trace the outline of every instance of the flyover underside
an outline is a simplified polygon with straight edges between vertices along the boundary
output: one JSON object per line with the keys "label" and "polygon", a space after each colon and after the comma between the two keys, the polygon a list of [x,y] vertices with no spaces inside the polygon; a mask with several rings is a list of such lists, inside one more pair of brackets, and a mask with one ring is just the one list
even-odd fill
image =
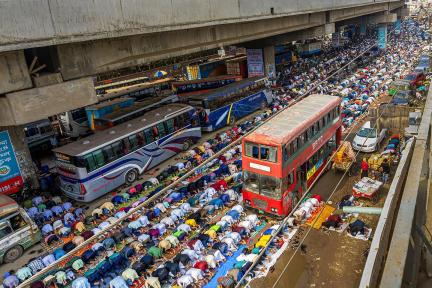
{"label": "flyover underside", "polygon": [[[393,10],[403,5],[402,2],[357,6],[343,9],[298,15],[287,16],[240,23],[219,25],[159,33],[155,33],[116,38],[66,44],[52,47],[55,51],[58,64],[58,70],[53,77],[49,77],[43,81],[37,81],[35,77],[33,82],[41,87],[29,89],[32,85],[23,55],[23,50],[0,54],[0,94],[6,94],[0,100],[0,126],[13,125],[21,125],[77,108],[92,104],[97,100],[94,94],[94,88],[91,81],[79,81],[80,85],[76,85],[73,80],[123,68],[145,64],[154,61],[211,49],[223,46],[254,41],[264,47],[289,39],[297,40],[333,32],[336,22],[385,11]],[[20,69],[2,69],[13,66],[20,67]],[[273,41],[275,37],[279,37],[277,42]],[[268,44],[265,39],[272,39]],[[73,103],[66,100],[73,99]]]}
{"label": "flyover underside", "polygon": [[212,26],[240,23],[327,11],[338,11],[347,10],[341,14],[349,17],[351,10],[358,9],[380,3],[387,5],[397,5],[402,1],[396,0],[267,0],[175,0],[143,0],[139,1],[119,0],[90,1],[85,0],[1,0],[0,5],[0,16],[2,28],[0,35],[0,52],[45,46],[137,35]]}
{"label": "flyover underside", "polygon": [[161,59],[188,54],[227,45],[250,41],[324,25],[330,23],[397,8],[402,5],[382,3],[380,4],[370,5],[332,11],[316,13],[291,16],[242,23],[221,25],[191,29],[126,37],[122,38],[108,39],[58,46],[59,57],[63,78],[66,80],[110,71],[116,69],[138,65]]}

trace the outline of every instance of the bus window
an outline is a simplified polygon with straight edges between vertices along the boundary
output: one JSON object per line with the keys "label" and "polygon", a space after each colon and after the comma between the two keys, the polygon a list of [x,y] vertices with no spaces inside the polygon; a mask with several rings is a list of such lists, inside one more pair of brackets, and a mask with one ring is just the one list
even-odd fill
{"label": "bus window", "polygon": [[320,128],[319,121],[315,123],[314,126],[314,135],[318,134],[320,130]]}
{"label": "bus window", "polygon": [[131,151],[135,151],[139,147],[138,142],[137,135],[131,135],[130,137],[129,135],[129,139],[130,147]]}
{"label": "bus window", "polygon": [[109,162],[113,161],[116,157],[111,146],[109,145],[107,146],[103,148],[102,147],[102,151],[107,162]]}
{"label": "bus window", "polygon": [[291,172],[288,176],[287,181],[288,179],[288,185],[292,185],[294,182],[294,172]]}
{"label": "bus window", "polygon": [[180,115],[176,117],[175,120],[175,126],[179,127],[177,128],[180,129],[185,126],[184,124],[183,115]]}
{"label": "bus window", "polygon": [[260,194],[277,199],[281,198],[281,179],[275,178],[270,176],[260,175],[260,188],[261,192]]}
{"label": "bus window", "polygon": [[260,148],[260,152],[261,154],[260,159],[272,162],[276,162],[277,160],[277,148],[275,147],[273,147],[261,145]]}
{"label": "bus window", "polygon": [[258,159],[259,159],[259,152],[258,145],[255,145],[251,143],[247,142],[245,144],[246,156],[252,157]]}
{"label": "bus window", "polygon": [[48,133],[52,131],[52,127],[49,125],[45,126],[41,126],[39,129],[41,134],[43,134]]}
{"label": "bus window", "polygon": [[119,141],[111,145],[115,156],[115,158],[119,158],[125,155],[123,153],[124,148],[121,142]]}
{"label": "bus window", "polygon": [[245,170],[243,174],[245,189],[247,189],[247,190],[255,193],[259,193],[259,175],[255,173],[251,172]]}
{"label": "bus window", "polygon": [[1,222],[0,225],[0,239],[2,239],[4,238],[12,233],[12,229],[9,225],[9,222]]}
{"label": "bus window", "polygon": [[96,150],[98,151],[94,151],[93,154],[97,167],[103,167],[101,166],[105,165],[105,161],[104,156],[101,150]]}
{"label": "bus window", "polygon": [[141,131],[136,134],[137,138],[137,142],[139,147],[141,147],[145,145],[145,139],[144,135],[142,131]]}
{"label": "bus window", "polygon": [[165,129],[164,123],[162,122],[157,124],[156,125],[158,132],[158,136],[161,138],[165,136],[166,134],[167,136],[167,133]]}
{"label": "bus window", "polygon": [[286,161],[288,161],[289,158],[292,154],[290,150],[290,145],[288,144],[284,146],[283,160]]}
{"label": "bus window", "polygon": [[170,119],[169,119],[164,123],[166,123],[167,133],[170,134],[174,132],[175,131],[176,131],[175,127],[174,118]]}
{"label": "bus window", "polygon": [[144,131],[144,132],[146,140],[146,144],[148,144],[154,142],[153,131],[152,133],[152,128],[149,128]]}
{"label": "bus window", "polygon": [[121,145],[123,149],[122,154],[123,155],[129,154],[129,153],[131,150],[131,146],[129,142],[128,138],[123,138],[125,139],[122,139]]}
{"label": "bus window", "polygon": [[87,173],[88,172],[90,172],[96,169],[97,169],[97,165],[94,158],[92,153],[85,155],[84,158],[86,162]]}

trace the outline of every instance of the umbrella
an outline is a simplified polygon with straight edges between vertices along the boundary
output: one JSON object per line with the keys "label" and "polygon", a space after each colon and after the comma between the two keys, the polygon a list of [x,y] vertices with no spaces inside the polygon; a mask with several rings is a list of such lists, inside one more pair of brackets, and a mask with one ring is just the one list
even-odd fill
{"label": "umbrella", "polygon": [[162,77],[168,74],[166,71],[158,70],[160,71],[155,72],[154,77]]}

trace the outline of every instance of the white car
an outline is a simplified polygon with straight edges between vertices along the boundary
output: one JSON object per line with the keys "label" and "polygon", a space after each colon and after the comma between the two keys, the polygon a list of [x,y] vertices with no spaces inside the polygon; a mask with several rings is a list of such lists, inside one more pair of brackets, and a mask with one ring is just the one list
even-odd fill
{"label": "white car", "polygon": [[383,129],[379,131],[375,128],[371,128],[371,122],[367,121],[361,128],[357,133],[354,139],[352,144],[354,150],[357,150],[363,152],[372,152],[376,151],[381,143],[385,137],[387,129]]}

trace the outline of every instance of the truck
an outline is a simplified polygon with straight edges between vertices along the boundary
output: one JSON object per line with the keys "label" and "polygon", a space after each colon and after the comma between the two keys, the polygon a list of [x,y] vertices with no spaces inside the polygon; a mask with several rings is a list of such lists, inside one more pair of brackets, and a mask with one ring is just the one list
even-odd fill
{"label": "truck", "polygon": [[41,234],[38,227],[24,209],[18,205],[16,201],[5,195],[0,195],[0,263],[11,263],[18,259],[23,253],[27,249],[40,242],[41,238]]}
{"label": "truck", "polygon": [[418,134],[418,132],[419,126],[421,121],[422,113],[420,110],[416,110],[413,112],[409,112],[408,121],[408,127],[406,127],[404,133],[406,138],[408,138],[419,135]]}

